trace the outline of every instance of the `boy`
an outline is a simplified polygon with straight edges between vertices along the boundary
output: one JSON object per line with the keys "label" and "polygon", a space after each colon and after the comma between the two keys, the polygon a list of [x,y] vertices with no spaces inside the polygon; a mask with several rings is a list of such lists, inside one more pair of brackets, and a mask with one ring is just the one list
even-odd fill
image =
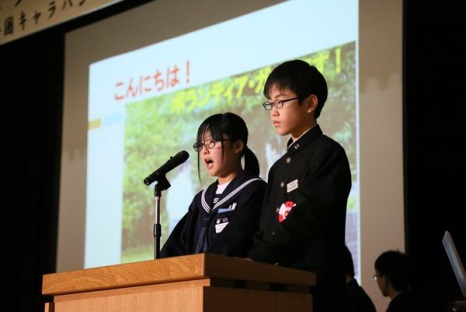
{"label": "boy", "polygon": [[345,245],[346,205],[352,182],[349,162],[345,151],[341,145],[323,133],[317,121],[327,98],[327,82],[317,68],[301,60],[291,60],[283,63],[275,68],[267,78],[263,92],[268,101],[263,104],[264,109],[269,111],[272,124],[280,136],[291,135],[287,145],[287,151],[271,168],[268,175],[268,183],[262,209],[260,229],[254,238],[254,245],[248,254],[248,258],[257,261],[316,272],[317,281],[313,294],[314,312],[333,311],[343,311],[345,307],[337,305],[344,303],[345,285],[345,275],[342,262],[342,255]]}
{"label": "boy", "polygon": [[414,294],[411,290],[410,285],[410,274],[411,276],[410,259],[406,254],[398,250],[388,250],[379,255],[374,263],[375,273],[374,278],[376,281],[382,295],[391,299],[386,312],[428,311],[429,309],[422,308],[416,301]]}

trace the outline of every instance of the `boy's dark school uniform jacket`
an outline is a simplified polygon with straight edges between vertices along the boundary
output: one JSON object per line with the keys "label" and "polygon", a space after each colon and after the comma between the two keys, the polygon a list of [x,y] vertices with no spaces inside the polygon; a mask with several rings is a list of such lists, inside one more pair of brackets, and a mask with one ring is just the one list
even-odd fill
{"label": "boy's dark school uniform jacket", "polygon": [[346,208],[352,181],[349,163],[346,153],[340,144],[324,134],[319,125],[316,125],[295,142],[288,141],[287,151],[270,169],[267,181],[268,185],[265,197],[261,219],[261,230],[255,237],[254,247],[247,256],[254,260],[289,267],[311,271],[317,273],[317,283],[325,275],[332,280],[328,274],[340,276],[339,280],[344,283],[344,273],[340,263],[345,241]]}
{"label": "boy's dark school uniform jacket", "polygon": [[[237,257],[245,257],[248,251],[252,246],[252,238],[259,226],[261,209],[266,186],[266,182],[258,177],[244,172],[231,181],[222,194],[215,194],[219,181],[214,182],[205,189],[196,194],[191,203],[187,212],[174,228],[160,252],[161,258],[205,252]],[[215,204],[214,198],[218,199]]]}

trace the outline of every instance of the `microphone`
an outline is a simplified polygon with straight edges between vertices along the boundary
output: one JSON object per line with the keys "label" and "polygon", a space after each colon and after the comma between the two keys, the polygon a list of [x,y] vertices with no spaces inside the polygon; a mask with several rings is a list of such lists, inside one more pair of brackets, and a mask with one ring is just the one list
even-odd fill
{"label": "microphone", "polygon": [[143,180],[145,185],[149,185],[155,181],[158,181],[159,177],[163,177],[166,173],[170,171],[179,165],[183,163],[189,158],[189,154],[188,152],[183,150],[183,151],[178,152],[175,156],[171,156],[169,160],[163,165]]}

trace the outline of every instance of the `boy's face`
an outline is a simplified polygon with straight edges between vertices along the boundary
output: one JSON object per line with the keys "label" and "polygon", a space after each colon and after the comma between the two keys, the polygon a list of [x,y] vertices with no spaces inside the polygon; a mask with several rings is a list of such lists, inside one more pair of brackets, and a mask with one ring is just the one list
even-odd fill
{"label": "boy's face", "polygon": [[[302,134],[316,123],[314,116],[314,110],[317,104],[317,99],[314,94],[308,97],[303,99],[301,105],[299,105],[299,99],[297,99],[285,102],[281,108],[272,107],[270,111],[270,117],[273,125],[279,135],[291,135],[293,140],[293,141],[299,138]],[[294,92],[289,89],[285,89],[279,90],[276,86],[272,86],[269,93],[270,98],[267,100],[271,103],[278,101],[282,101],[293,98],[297,96]]]}

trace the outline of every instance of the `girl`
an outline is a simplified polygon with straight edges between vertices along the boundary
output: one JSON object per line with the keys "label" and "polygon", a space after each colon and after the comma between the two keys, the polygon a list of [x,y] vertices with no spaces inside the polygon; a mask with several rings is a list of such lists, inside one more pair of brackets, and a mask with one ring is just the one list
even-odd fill
{"label": "girl", "polygon": [[[209,175],[218,178],[205,189],[196,194],[191,203],[187,212],[174,228],[160,252],[160,258],[200,253],[212,253],[236,257],[245,257],[248,251],[252,246],[252,237],[259,227],[260,213],[266,185],[265,181],[259,177],[259,165],[256,155],[247,147],[248,137],[248,129],[242,117],[230,112],[222,114],[216,114],[209,117],[200,125],[197,134],[197,140],[193,147],[198,154],[198,172],[200,180],[200,170],[201,162]],[[241,161],[244,156],[244,170]]]}

